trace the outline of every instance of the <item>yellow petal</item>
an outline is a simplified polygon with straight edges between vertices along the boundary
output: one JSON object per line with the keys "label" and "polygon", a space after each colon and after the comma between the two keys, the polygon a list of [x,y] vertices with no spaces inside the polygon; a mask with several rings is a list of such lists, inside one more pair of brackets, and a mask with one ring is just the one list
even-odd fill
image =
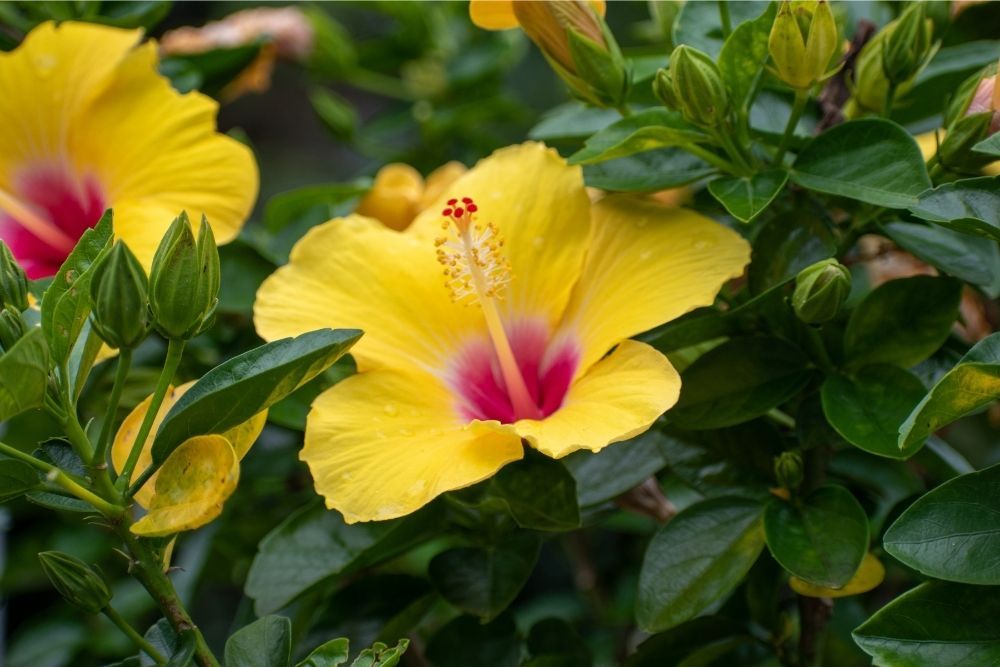
{"label": "yellow petal", "polygon": [[625,340],[609,355],[597,363],[571,386],[560,409],[543,420],[520,420],[513,425],[516,431],[534,447],[548,456],[559,458],[578,450],[598,451],[610,444],[631,438],[644,432],[668,409],[677,401],[681,384],[680,377],[665,356],[650,346],[637,341]]}
{"label": "yellow petal", "polygon": [[424,180],[418,171],[409,165],[398,163],[391,163],[381,168],[376,174],[372,188],[361,200],[356,210],[358,214],[379,220],[392,229],[399,230],[405,229],[419,212],[421,199],[424,193]]}
{"label": "yellow petal", "polygon": [[885,573],[884,567],[878,559],[871,553],[867,553],[854,576],[841,588],[837,589],[821,587],[807,582],[795,576],[790,577],[789,584],[793,591],[803,596],[824,598],[834,598],[852,596],[870,591],[883,581]]}
{"label": "yellow petal", "polygon": [[115,231],[148,268],[163,233],[180,210],[186,210],[194,221],[206,215],[219,244],[235,238],[256,200],[258,184],[257,166],[251,151],[238,141],[216,132],[217,102],[199,93],[177,94],[167,79],[157,73],[156,44],[148,43],[130,53],[117,68],[113,82],[91,103],[84,118],[74,126],[70,151],[79,173],[95,173],[115,211]]}
{"label": "yellow petal", "polygon": [[155,483],[155,491],[149,507],[149,512],[130,528],[134,534],[149,537],[161,537],[201,527],[216,518],[221,513],[224,501],[235,491],[239,477],[239,466],[237,456],[229,442],[219,434],[191,437],[171,453],[160,470]]}
{"label": "yellow petal", "polygon": [[434,377],[425,374],[378,370],[352,376],[337,384],[318,397],[306,422],[305,444],[300,456],[311,469],[317,491],[325,497],[327,506],[341,512],[348,523],[395,518],[417,510],[442,493],[474,484],[493,475],[501,466],[524,456],[521,441],[511,427],[494,422],[475,422],[465,425],[457,418],[450,393]]}
{"label": "yellow petal", "polygon": [[473,23],[481,28],[489,30],[503,30],[518,27],[518,23],[513,8],[513,0],[470,0],[469,7],[470,17]]}
{"label": "yellow petal", "polygon": [[[116,471],[120,471],[127,459],[153,397],[149,396],[134,408],[121,424],[111,447],[112,463]],[[263,430],[267,417],[267,411],[262,411],[246,422],[231,429],[222,434],[232,446],[238,459],[242,459]],[[153,422],[150,433],[154,436],[166,415],[172,407],[196,382],[192,381],[174,388],[170,386]],[[149,507],[153,497],[158,471],[149,480],[134,496],[137,503],[144,507]],[[152,463],[151,450],[153,437],[148,437],[139,456],[136,471],[142,471]]]}
{"label": "yellow petal", "polygon": [[0,54],[0,88],[4,93],[0,98],[0,142],[4,147],[0,154],[0,178],[5,186],[9,186],[13,170],[26,164],[59,158],[65,154],[65,142],[69,128],[86,115],[89,104],[108,84],[120,63],[140,39],[142,31],[117,29],[86,23],[66,22],[59,25],[47,21],[30,32],[19,47],[8,53]]}
{"label": "yellow petal", "polygon": [[420,204],[420,211],[425,210],[441,198],[457,179],[466,173],[468,169],[463,163],[456,161],[451,161],[434,170],[427,177]]}
{"label": "yellow petal", "polygon": [[750,257],[750,245],[735,232],[701,215],[687,209],[663,207],[647,201],[614,196],[598,201],[593,208],[594,227],[586,263],[561,326],[563,332],[578,339],[583,351],[578,373],[584,372],[616,343],[678,317],[695,308],[712,304],[721,286],[728,280],[740,276]]}
{"label": "yellow petal", "polygon": [[565,308],[574,281],[580,273],[590,231],[590,205],[579,166],[568,166],[557,152],[540,143],[531,142],[501,149],[483,160],[452,184],[433,206],[420,215],[411,227],[412,233],[428,240],[440,235],[441,211],[449,198],[472,197],[478,207],[477,215],[480,223],[495,223],[504,242],[503,254],[511,265],[513,278],[503,296],[500,306],[509,319],[524,315],[542,315],[553,328]]}
{"label": "yellow petal", "polygon": [[432,241],[389,230],[378,221],[354,215],[312,228],[293,248],[289,263],[272,274],[258,291],[254,309],[257,332],[268,341],[293,336],[322,327],[363,329],[366,335],[351,350],[361,370],[377,367],[408,368],[439,368],[470,332],[483,330],[482,317],[477,309],[454,303],[446,287]]}
{"label": "yellow petal", "polygon": [[[939,140],[935,131],[923,133],[914,137],[920,149],[922,156],[925,161],[929,160],[936,154]],[[943,131],[940,138],[943,139]]]}

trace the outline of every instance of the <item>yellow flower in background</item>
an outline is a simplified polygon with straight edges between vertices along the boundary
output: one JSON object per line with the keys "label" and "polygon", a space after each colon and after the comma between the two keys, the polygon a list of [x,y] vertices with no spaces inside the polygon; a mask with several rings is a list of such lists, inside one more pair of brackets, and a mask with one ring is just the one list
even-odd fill
{"label": "yellow flower in background", "polygon": [[[548,1],[557,8],[562,3],[549,0],[470,0],[469,7],[470,17],[474,24],[481,28],[489,30],[502,30],[521,27],[518,11],[520,5],[522,13],[529,4],[541,4]],[[606,12],[606,2],[602,0],[593,0],[590,4],[603,17]],[[566,4],[574,4],[578,0],[572,0]]]}
{"label": "yellow flower in background", "polygon": [[115,232],[148,268],[161,237],[178,212],[186,209],[197,221],[203,213],[210,221],[219,243],[235,238],[257,196],[258,174],[253,154],[246,146],[216,131],[217,103],[200,93],[178,94],[157,71],[156,45],[150,41],[140,45],[141,32],[73,22],[56,25],[50,22],[37,26],[17,49],[0,55],[0,144],[0,235],[33,279],[54,274],[81,235],[108,207],[115,210]]}
{"label": "yellow flower in background", "polygon": [[580,170],[540,143],[530,143],[499,150],[453,183],[438,201],[401,234],[360,215],[336,219],[312,229],[294,248],[289,263],[264,282],[257,295],[254,317],[258,332],[269,341],[323,327],[360,327],[366,334],[352,350],[360,372],[333,386],[316,400],[309,416],[301,458],[310,466],[318,492],[350,522],[393,518],[413,512],[443,492],[475,484],[523,455],[522,439],[546,455],[558,458],[578,450],[594,451],[643,432],[677,400],[681,380],[664,355],[649,346],[628,338],[713,301],[723,282],[740,275],[749,259],[749,246],[738,234],[694,212],[621,197],[589,202]]}
{"label": "yellow flower in background", "polygon": [[450,185],[466,171],[466,167],[458,161],[452,161],[434,170],[425,180],[417,170],[407,164],[391,163],[381,168],[376,174],[372,188],[360,201],[356,210],[358,214],[377,219],[390,228],[400,231],[408,227],[417,215],[437,200]]}

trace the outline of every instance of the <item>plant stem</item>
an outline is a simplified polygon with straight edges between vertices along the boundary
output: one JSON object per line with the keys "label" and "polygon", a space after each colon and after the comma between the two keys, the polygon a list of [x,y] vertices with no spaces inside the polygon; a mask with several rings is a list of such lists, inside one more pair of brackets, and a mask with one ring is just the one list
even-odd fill
{"label": "plant stem", "polygon": [[150,403],[132,448],[116,482],[116,487],[123,493],[127,488],[141,452],[173,378],[180,363],[185,345],[185,341],[181,339],[169,339],[165,361]]}
{"label": "plant stem", "polygon": [[888,119],[891,117],[891,112],[893,107],[895,94],[896,94],[896,86],[890,82],[887,86],[885,102],[882,116]]}
{"label": "plant stem", "polygon": [[95,452],[91,464],[95,466],[106,465],[108,448],[110,444],[111,435],[122,393],[131,366],[132,354],[132,349],[122,349],[119,356],[115,379],[109,401],[108,407]]}
{"label": "plant stem", "polygon": [[832,614],[832,604],[829,599],[798,596],[798,603],[800,618],[799,661],[800,667],[819,667],[822,662],[821,640],[823,636],[825,626]]}
{"label": "plant stem", "polygon": [[721,25],[724,39],[726,38],[732,33],[732,27],[728,3],[728,0],[718,0],[718,5]]}
{"label": "plant stem", "polygon": [[143,637],[123,618],[119,612],[109,605],[102,611],[136,646],[150,657],[158,665],[166,665],[167,659],[154,646]]}
{"label": "plant stem", "polygon": [[624,103],[616,107],[616,109],[623,118],[631,117],[632,113],[631,109],[628,107],[626,103]]}
{"label": "plant stem", "polygon": [[720,131],[714,133],[716,138],[738,168],[743,172],[739,175],[747,176],[752,174],[754,170],[751,166],[741,150],[734,141],[727,122],[725,127]]}
{"label": "plant stem", "polygon": [[729,161],[702,147],[693,144],[683,146],[685,150],[700,158],[724,172],[731,175],[739,172],[739,169]]}
{"label": "plant stem", "polygon": [[776,154],[774,160],[775,166],[781,166],[785,152],[804,111],[809,96],[807,90],[797,90],[795,96],[792,110],[787,123]]}

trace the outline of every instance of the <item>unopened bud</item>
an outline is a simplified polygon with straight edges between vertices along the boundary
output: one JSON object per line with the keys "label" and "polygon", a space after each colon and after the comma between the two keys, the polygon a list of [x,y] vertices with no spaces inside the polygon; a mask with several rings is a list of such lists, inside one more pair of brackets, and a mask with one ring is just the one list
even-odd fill
{"label": "unopened bud", "polygon": [[93,327],[100,337],[112,348],[133,349],[146,338],[151,327],[148,304],[148,282],[145,272],[138,260],[120,239],[96,267],[91,283],[91,295],[93,306],[91,317]]}
{"label": "unopened bud", "polygon": [[826,0],[808,3],[793,3],[788,0],[783,0],[780,6],[769,36],[768,48],[779,78],[789,86],[798,90],[806,90],[836,72],[828,67],[839,47],[836,23]]}
{"label": "unopened bud", "polygon": [[816,263],[802,270],[796,277],[796,283],[792,298],[792,306],[798,318],[807,324],[818,324],[832,320],[838,315],[850,292],[851,278],[849,270],[834,259],[828,259]]}
{"label": "unopened bud", "polygon": [[990,123],[988,127],[988,135],[1000,132],[1000,86],[997,86],[997,74],[982,78],[976,87],[966,111],[966,115],[972,115],[982,113],[990,113]]}
{"label": "unopened bud", "polygon": [[663,68],[659,68],[656,73],[653,82],[653,90],[654,94],[667,108],[675,110],[680,110],[680,103],[674,93],[673,82],[668,69]]}
{"label": "unopened bud", "polygon": [[70,603],[88,613],[97,613],[106,608],[112,597],[112,593],[104,579],[84,562],[70,555],[54,551],[47,551],[38,554],[42,569],[58,592]]}
{"label": "unopened bud", "polygon": [[915,2],[910,4],[899,18],[890,25],[892,28],[882,46],[882,66],[883,72],[888,81],[897,86],[913,79],[926,64],[934,53],[933,34],[933,21],[925,17],[924,2]]}
{"label": "unopened bud", "polygon": [[716,126],[728,113],[728,96],[717,65],[708,55],[689,46],[681,45],[674,50],[670,58],[670,79],[672,83],[673,97],[679,106],[682,113],[689,122],[703,126]]}
{"label": "unopened bud", "polygon": [[803,463],[800,454],[796,452],[786,451],[774,459],[774,471],[775,477],[779,485],[791,491],[797,489],[802,482],[804,476],[803,471]]}
{"label": "unopened bud", "polygon": [[149,283],[149,301],[155,327],[170,339],[188,339],[200,332],[208,323],[214,314],[220,282],[220,272],[218,251],[208,221],[203,217],[197,243],[187,213],[182,213],[170,226],[154,257]]}
{"label": "unopened bud", "polygon": [[7,306],[15,309],[19,312],[26,310],[28,306],[28,280],[25,272],[16,261],[8,246],[0,239],[0,308]]}
{"label": "unopened bud", "polygon": [[4,350],[8,350],[28,332],[27,326],[19,312],[10,307],[5,307],[0,312],[0,349]]}

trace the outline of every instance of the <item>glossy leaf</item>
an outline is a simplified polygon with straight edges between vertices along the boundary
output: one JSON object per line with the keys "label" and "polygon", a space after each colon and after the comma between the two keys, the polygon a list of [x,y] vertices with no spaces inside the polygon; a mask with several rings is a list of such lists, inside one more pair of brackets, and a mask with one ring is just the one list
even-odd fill
{"label": "glossy leaf", "polygon": [[779,215],[767,222],[760,230],[753,242],[752,260],[747,274],[752,293],[760,294],[775,286],[784,284],[795,277],[800,271],[821,260],[834,256],[836,249],[836,240],[828,224],[815,215],[798,210]]}
{"label": "glossy leaf", "polygon": [[782,190],[788,178],[788,173],[780,169],[761,171],[750,177],[723,177],[711,181],[708,186],[709,192],[725,207],[728,212],[742,222],[750,222],[766,209]]}
{"label": "glossy leaf", "polygon": [[878,364],[891,364],[908,368],[927,358],[941,346],[948,336],[957,317],[962,288],[961,283],[952,279],[927,276],[916,276],[887,282],[872,291],[852,312],[844,337],[845,355],[849,363],[855,367]]}
{"label": "glossy leaf", "polygon": [[697,503],[685,509],[657,532],[647,549],[640,574],[636,613],[637,623],[648,632],[663,631],[693,618],[734,589],[750,569],[765,544],[761,524],[762,506],[756,501],[737,498],[716,498]]}
{"label": "glossy leaf", "polygon": [[19,460],[2,458],[0,462],[0,503],[19,497],[39,485],[39,479],[38,472],[31,466]]}
{"label": "glossy leaf", "polygon": [[26,334],[6,351],[0,354],[0,422],[7,420],[27,410],[42,406],[48,386],[49,368],[49,352],[42,330],[35,328]]}
{"label": "glossy leaf", "polygon": [[764,525],[767,544],[774,558],[790,573],[809,583],[830,588],[840,588],[847,584],[856,573],[868,549],[869,527],[864,510],[851,493],[843,487],[830,485],[819,488],[803,498],[790,501],[774,499],[768,504],[764,517]]}
{"label": "glossy leaf", "polygon": [[490,488],[495,495],[506,502],[514,519],[521,527],[534,530],[555,531],[571,530],[579,526],[580,520],[576,483],[573,477],[561,462],[529,451],[524,459],[506,466],[494,477]]}
{"label": "glossy leaf", "polygon": [[977,286],[993,299],[1000,295],[1000,248],[994,240],[972,236],[938,226],[901,222],[893,222],[884,226],[884,230],[893,241],[904,249],[934,266],[945,273]]}
{"label": "glossy leaf", "polygon": [[791,179],[800,186],[819,192],[853,199],[875,205],[899,209],[914,206],[920,193],[932,187],[919,147],[907,131],[893,122],[881,119],[864,119],[847,122],[828,130],[811,141],[798,155],[792,168]]}
{"label": "glossy leaf", "polygon": [[528,131],[528,138],[536,140],[547,141],[563,139],[581,139],[590,136],[622,118],[617,110],[592,107],[576,101],[570,101],[555,107],[543,114],[538,123]]}
{"label": "glossy leaf", "polygon": [[680,148],[664,148],[584,166],[585,183],[589,186],[611,191],[634,192],[650,192],[683,186],[715,173],[715,169],[707,163]]}
{"label": "glossy leaf", "polygon": [[830,375],[822,386],[822,402],[824,414],[832,427],[848,442],[870,453],[890,458],[904,460],[910,457],[924,442],[919,442],[904,451],[898,447],[899,429],[926,391],[919,379],[907,371],[894,366],[880,365],[866,367],[853,376]]}
{"label": "glossy leaf", "polygon": [[518,667],[520,660],[521,648],[513,618],[507,613],[487,624],[483,624],[473,616],[459,616],[448,623],[437,632],[427,644],[426,655],[435,667]]}
{"label": "glossy leaf", "polygon": [[329,641],[321,645],[314,650],[303,660],[296,665],[296,667],[337,667],[348,661],[349,657],[349,640],[346,638],[338,638]]}
{"label": "glossy leaf", "polygon": [[568,159],[571,164],[588,164],[605,161],[647,151],[704,142],[709,138],[702,131],[688,123],[679,112],[658,108],[653,108],[624,118],[608,126],[587,139],[583,148]]}
{"label": "glossy leaf", "polygon": [[240,629],[226,641],[224,657],[224,667],[286,667],[290,664],[292,631],[291,622],[285,617],[272,615],[264,617]]}
{"label": "glossy leaf", "polygon": [[667,465],[660,448],[665,436],[654,430],[650,430],[636,438],[604,448],[598,452],[581,451],[572,454],[562,460],[576,481],[578,503],[581,507],[594,506],[611,500],[637,486]]}
{"label": "glossy leaf", "polygon": [[963,233],[972,234],[1000,241],[1000,180],[994,176],[963,180],[945,184],[921,194],[918,202],[909,205],[911,213],[923,219]]}
{"label": "glossy leaf", "polygon": [[322,329],[294,337],[271,342],[230,359],[207,373],[170,409],[156,434],[151,451],[153,463],[161,463],[181,443],[195,435],[222,433],[249,420],[324,371],[345,353],[362,336],[360,331],[348,329]]}
{"label": "glossy leaf", "polygon": [[718,58],[718,65],[733,106],[737,108],[743,108],[747,105],[757,77],[763,76],[763,66],[768,57],[768,40],[777,7],[776,3],[770,3],[764,13],[755,19],[739,24],[726,39]]}

